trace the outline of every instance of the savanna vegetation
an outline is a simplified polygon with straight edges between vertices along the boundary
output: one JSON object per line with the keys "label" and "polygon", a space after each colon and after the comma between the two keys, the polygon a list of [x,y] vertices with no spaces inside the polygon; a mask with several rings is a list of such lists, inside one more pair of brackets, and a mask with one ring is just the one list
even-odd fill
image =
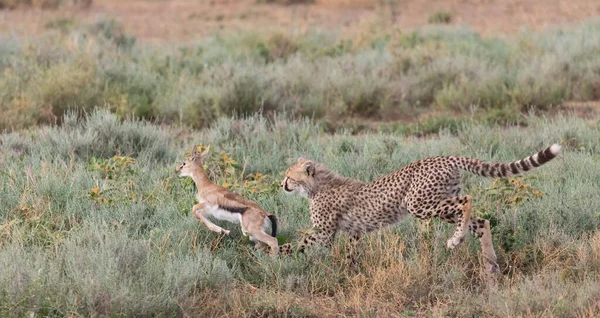
{"label": "savanna vegetation", "polygon": [[376,122],[402,119],[406,122],[425,121],[423,114],[436,113],[447,120],[473,116],[495,122],[517,122],[521,113],[534,109],[546,110],[568,101],[586,101],[600,98],[600,56],[598,52],[600,40],[600,22],[593,20],[577,26],[538,33],[524,33],[504,38],[484,38],[466,28],[435,26],[409,33],[387,28],[375,28],[350,38],[327,31],[312,31],[299,34],[291,33],[253,32],[214,36],[198,43],[173,47],[151,47],[136,43],[135,37],[127,35],[115,20],[102,20],[90,25],[81,25],[73,18],[48,21],[49,34],[28,39],[6,37],[0,44],[0,129],[16,130],[39,124],[57,123],[68,108],[86,112],[98,106],[107,108],[121,117],[132,115],[157,122],[202,128],[221,116],[246,115],[261,111],[266,115],[278,112],[290,118],[310,117],[333,128],[365,121]]}
{"label": "savanna vegetation", "polygon": [[[71,113],[61,120],[62,125],[2,134],[0,148],[0,219],[0,313],[4,316],[134,316],[244,316],[319,317],[336,315],[378,316],[593,316],[600,313],[600,191],[599,126],[570,116],[550,118],[524,117],[525,127],[504,127],[467,121],[454,133],[446,129],[434,137],[420,138],[373,132],[354,136],[348,133],[327,134],[310,120],[292,121],[257,116],[241,120],[219,119],[208,129],[191,133],[186,129],[160,127],[144,122],[120,119],[106,111],[93,111],[81,120]],[[332,251],[315,249],[304,255],[272,258],[255,250],[237,227],[227,222],[219,224],[233,231],[229,237],[220,237],[203,226],[189,213],[194,201],[194,187],[189,179],[179,179],[173,169],[193,144],[210,144],[215,148],[207,164],[213,181],[246,195],[280,218],[280,242],[297,240],[310,226],[307,202],[303,198],[287,195],[278,190],[278,182],[290,162],[301,155],[323,162],[343,174],[368,181],[419,158],[436,155],[459,154],[494,161],[521,158],[558,140],[565,148],[563,157],[523,177],[496,181],[470,175],[465,176],[466,191],[475,197],[474,212],[491,220],[502,273],[490,281],[483,276],[478,241],[471,235],[459,249],[449,253],[444,245],[454,228],[436,220],[424,223],[412,219],[368,237],[363,244],[359,274],[349,271],[345,259],[345,236],[340,236]]]}
{"label": "savanna vegetation", "polygon": [[[30,37],[2,35],[0,50],[0,315],[4,317],[123,316],[158,317],[329,317],[333,316],[388,317],[600,317],[600,125],[597,120],[559,111],[565,102],[600,100],[600,20],[591,20],[574,26],[498,37],[483,37],[468,28],[444,25],[453,21],[452,13],[440,9],[429,16],[430,26],[411,33],[375,24],[363,32],[350,35],[333,31],[221,33],[192,44],[152,46],[139,42],[111,18],[88,24],[69,17],[47,21],[45,33]],[[235,224],[215,222],[232,232],[227,238],[209,231],[191,215],[195,189],[191,180],[178,178],[174,168],[195,145],[212,145],[206,166],[213,181],[254,200],[280,219],[278,241],[296,243],[310,228],[307,199],[283,194],[278,185],[287,166],[300,155],[319,161],[341,174],[368,181],[429,155],[461,155],[492,161],[509,161],[523,158],[554,143],[561,143],[564,152],[558,159],[522,177],[495,180],[464,174],[465,192],[474,197],[474,213],[490,220],[501,273],[493,277],[484,275],[478,240],[471,235],[453,252],[444,248],[455,227],[435,220],[424,222],[412,219],[364,238],[358,272],[350,271],[346,259],[346,237],[339,235],[332,250],[316,248],[302,255],[270,257],[256,250]],[[89,4],[93,1],[0,1],[0,8],[58,8]],[[314,1],[268,1],[256,3],[310,3]]]}

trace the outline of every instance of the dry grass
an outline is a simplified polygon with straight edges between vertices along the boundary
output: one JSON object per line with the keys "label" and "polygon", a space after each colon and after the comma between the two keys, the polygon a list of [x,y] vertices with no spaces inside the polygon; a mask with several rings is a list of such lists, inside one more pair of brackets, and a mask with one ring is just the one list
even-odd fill
{"label": "dry grass", "polygon": [[26,10],[31,8],[36,9],[46,10],[51,9],[53,10],[61,8],[75,8],[79,9],[84,8],[89,8],[92,4],[94,0],[0,0],[0,9],[8,9],[13,10],[17,9]]}
{"label": "dry grass", "polygon": [[268,29],[305,30],[314,28],[336,30],[344,33],[359,34],[368,26],[396,27],[409,31],[425,26],[430,16],[439,11],[452,12],[452,25],[468,25],[484,35],[495,35],[515,33],[525,28],[539,30],[551,25],[577,22],[600,14],[600,3],[588,0],[516,0],[467,2],[459,0],[435,0],[431,1],[411,0],[398,1],[322,0],[310,5],[293,6],[273,4],[257,4],[257,0],[215,1],[204,0],[200,1],[179,0],[165,1],[133,0],[128,1],[96,0],[88,10],[79,9],[51,12],[20,10],[0,14],[0,31],[5,32],[15,31],[30,35],[41,33],[47,21],[62,18],[70,18],[90,23],[99,15],[114,17],[125,26],[125,30],[146,42],[161,43],[197,40],[216,33],[243,30],[247,31]]}
{"label": "dry grass", "polygon": [[[325,135],[309,121],[267,120],[258,116],[243,120],[219,119],[212,129],[190,132],[119,119],[107,112],[93,112],[84,121],[68,115],[62,127],[47,127],[0,135],[0,316],[97,316],[362,317],[596,317],[600,312],[600,194],[596,189],[600,174],[598,127],[576,118],[558,117],[553,119],[527,118],[528,126],[503,128],[468,122],[454,134],[445,133],[429,138],[406,138],[392,134]],[[244,164],[246,173],[259,172],[279,180],[287,165],[300,155],[322,161],[343,174],[367,181],[397,169],[408,162],[428,156],[458,154],[493,161],[512,161],[555,141],[566,146],[561,157],[519,179],[539,194],[513,204],[514,194],[523,195],[506,180],[493,182],[465,173],[465,192],[474,196],[474,213],[490,219],[501,272],[492,278],[484,275],[478,240],[469,234],[462,246],[450,252],[444,244],[455,228],[439,221],[422,222],[410,217],[395,226],[363,238],[358,273],[350,271],[346,263],[347,237],[339,235],[332,249],[312,249],[301,255],[273,258],[254,250],[239,228],[228,223],[218,223],[233,231],[226,239],[213,234],[190,215],[194,188],[192,181],[175,177],[173,168],[192,144],[207,144]],[[280,218],[280,236],[295,243],[310,226],[307,200],[282,193],[276,185],[249,197]],[[229,168],[223,168],[223,153],[217,153],[207,163],[216,183],[228,180]],[[117,154],[129,156],[127,169],[120,169],[113,157]],[[98,200],[98,194],[109,197],[109,201]]]}
{"label": "dry grass", "polygon": [[[577,241],[541,243],[537,252],[542,260],[535,271],[528,273],[508,273],[490,278],[480,271],[481,265],[465,251],[458,251],[446,261],[441,261],[435,254],[440,252],[433,241],[421,238],[417,247],[407,248],[406,243],[393,234],[380,234],[370,238],[364,243],[362,268],[359,274],[354,274],[346,269],[344,251],[338,246],[333,249],[331,264],[324,264],[315,256],[310,261],[321,271],[336,278],[340,283],[328,289],[297,287],[298,284],[319,284],[314,277],[304,277],[308,282],[297,281],[295,288],[275,289],[255,286],[251,284],[241,284],[227,294],[210,292],[197,296],[184,310],[188,315],[270,317],[386,317],[394,316],[417,317],[422,316],[449,317],[597,317],[600,313],[600,288],[596,283],[600,277],[600,230]],[[527,255],[520,255],[525,263],[529,262]]]}

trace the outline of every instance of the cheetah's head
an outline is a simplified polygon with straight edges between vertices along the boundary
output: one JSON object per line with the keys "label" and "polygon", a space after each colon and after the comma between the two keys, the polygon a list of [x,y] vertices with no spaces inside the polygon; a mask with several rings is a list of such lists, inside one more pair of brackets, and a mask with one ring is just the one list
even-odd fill
{"label": "cheetah's head", "polygon": [[287,169],[284,180],[282,181],[281,186],[286,192],[291,193],[296,193],[303,196],[308,197],[308,189],[312,186],[315,181],[314,175],[315,173],[315,163],[311,160],[301,157]]}

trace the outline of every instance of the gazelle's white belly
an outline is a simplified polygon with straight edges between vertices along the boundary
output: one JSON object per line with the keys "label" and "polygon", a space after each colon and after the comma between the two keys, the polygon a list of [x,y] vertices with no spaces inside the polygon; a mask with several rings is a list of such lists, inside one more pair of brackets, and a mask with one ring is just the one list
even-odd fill
{"label": "gazelle's white belly", "polygon": [[238,224],[242,223],[241,222],[242,214],[238,213],[232,213],[228,211],[221,209],[216,205],[211,206],[207,205],[205,208],[207,212],[206,213],[207,216],[211,216],[215,218],[215,219],[222,220]]}

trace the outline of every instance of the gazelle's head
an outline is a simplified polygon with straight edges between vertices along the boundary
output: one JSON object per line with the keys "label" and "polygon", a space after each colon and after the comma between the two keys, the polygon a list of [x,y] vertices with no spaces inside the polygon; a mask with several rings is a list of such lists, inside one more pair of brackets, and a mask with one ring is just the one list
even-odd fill
{"label": "gazelle's head", "polygon": [[180,177],[191,177],[197,172],[204,170],[203,165],[204,158],[208,155],[210,147],[207,147],[202,153],[198,154],[198,146],[194,146],[191,156],[184,159],[184,160],[176,169]]}

